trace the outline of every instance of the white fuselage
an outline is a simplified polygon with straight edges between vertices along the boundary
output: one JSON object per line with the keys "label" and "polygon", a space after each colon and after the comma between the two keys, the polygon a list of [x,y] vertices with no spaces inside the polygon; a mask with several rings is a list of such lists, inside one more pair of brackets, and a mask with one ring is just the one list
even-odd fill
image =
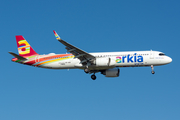
{"label": "white fuselage", "polygon": [[[97,70],[106,69],[117,67],[135,67],[148,66],[155,65],[153,66],[164,65],[169,63],[173,60],[171,58],[163,54],[160,54],[163,52],[153,51],[131,51],[127,52],[111,52],[93,53],[89,53],[96,57],[96,59],[97,59],[101,60],[98,62],[101,63],[103,64],[92,65],[89,66],[89,69]],[[84,69],[86,67],[82,65],[80,60],[76,58],[75,59],[73,55],[69,55],[71,56],[66,56],[67,59],[54,62],[50,62],[47,64],[43,64],[37,67],[39,67],[53,69],[76,69],[76,68],[80,69]],[[39,63],[39,61],[38,59],[49,56],[53,56],[53,54],[51,55],[40,55],[37,57],[36,58],[37,63]],[[103,65],[104,60],[105,62],[107,58],[109,60],[109,64],[107,65],[106,63]],[[57,59],[59,58],[55,58],[53,59]],[[101,61],[102,59],[102,62]]]}

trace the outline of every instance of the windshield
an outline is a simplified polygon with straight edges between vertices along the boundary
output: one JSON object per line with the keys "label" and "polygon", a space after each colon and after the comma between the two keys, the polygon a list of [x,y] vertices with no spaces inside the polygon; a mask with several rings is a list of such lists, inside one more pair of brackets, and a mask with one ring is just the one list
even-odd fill
{"label": "windshield", "polygon": [[159,53],[159,56],[165,56],[165,54],[163,53]]}

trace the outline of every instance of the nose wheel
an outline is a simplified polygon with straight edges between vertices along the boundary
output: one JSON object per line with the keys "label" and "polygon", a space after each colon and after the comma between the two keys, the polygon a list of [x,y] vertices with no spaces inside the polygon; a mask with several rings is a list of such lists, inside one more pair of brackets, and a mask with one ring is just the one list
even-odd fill
{"label": "nose wheel", "polygon": [[96,80],[96,77],[94,73],[93,75],[91,75],[92,80]]}
{"label": "nose wheel", "polygon": [[151,66],[151,70],[152,69],[151,73],[154,74],[155,74],[154,68],[152,64]]}

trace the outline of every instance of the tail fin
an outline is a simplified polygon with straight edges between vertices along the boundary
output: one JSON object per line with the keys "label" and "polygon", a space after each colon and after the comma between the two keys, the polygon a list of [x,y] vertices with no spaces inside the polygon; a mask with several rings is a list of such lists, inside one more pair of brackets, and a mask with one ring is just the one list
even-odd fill
{"label": "tail fin", "polygon": [[16,35],[16,40],[18,49],[19,55],[23,57],[26,57],[34,55],[38,55],[29,44],[24,38],[22,35],[18,35],[17,37]]}

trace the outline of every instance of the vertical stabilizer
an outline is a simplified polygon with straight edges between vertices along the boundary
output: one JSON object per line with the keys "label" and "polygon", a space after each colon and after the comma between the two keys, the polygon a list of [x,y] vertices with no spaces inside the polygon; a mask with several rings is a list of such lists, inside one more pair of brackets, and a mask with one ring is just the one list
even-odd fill
{"label": "vertical stabilizer", "polygon": [[34,55],[38,55],[29,44],[24,38],[22,35],[18,35],[17,37],[16,35],[16,40],[18,49],[19,55],[23,57],[26,57]]}

